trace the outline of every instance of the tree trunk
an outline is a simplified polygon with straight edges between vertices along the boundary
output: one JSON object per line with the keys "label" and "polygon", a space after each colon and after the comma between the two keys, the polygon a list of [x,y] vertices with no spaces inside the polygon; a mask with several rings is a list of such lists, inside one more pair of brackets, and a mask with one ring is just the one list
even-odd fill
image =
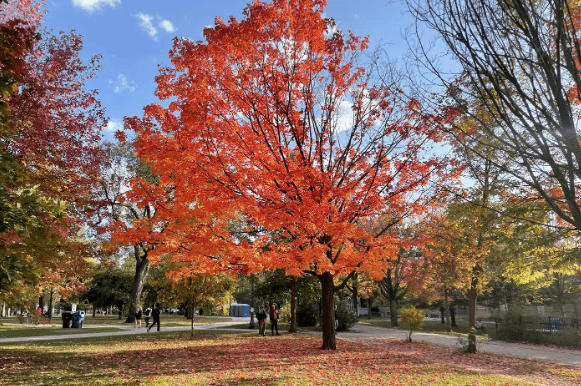
{"label": "tree trunk", "polygon": [[397,301],[395,298],[391,298],[393,299],[390,299],[390,307],[391,327],[397,327],[399,326],[398,322],[397,309]]}
{"label": "tree trunk", "polygon": [[143,251],[139,246],[134,246],[134,256],[136,260],[136,268],[131,294],[131,300],[127,317],[125,323],[135,323],[135,314],[140,304],[141,296],[145,279],[149,265],[147,257],[147,252]]}
{"label": "tree trunk", "polygon": [[192,312],[191,315],[191,337],[195,336],[194,335],[194,324],[195,306],[195,302],[194,298],[192,298],[191,305]]}
{"label": "tree trunk", "polygon": [[296,281],[298,280],[294,276],[291,280],[291,307],[290,324],[289,333],[295,333],[297,332],[296,327]]}
{"label": "tree trunk", "polygon": [[475,323],[475,316],[477,293],[477,289],[478,277],[472,277],[471,282],[470,288],[468,292],[469,302],[469,323],[468,350],[466,350],[470,353],[475,353],[477,350],[476,344]]}
{"label": "tree trunk", "polygon": [[357,283],[358,275],[356,272],[354,275],[355,282],[354,282],[352,294],[353,294],[355,313],[358,318],[360,314],[360,303],[358,293],[358,287]]}
{"label": "tree trunk", "polygon": [[449,301],[448,294],[448,290],[446,286],[444,288],[444,298],[445,304],[444,308],[445,318],[446,323],[449,332],[452,332],[452,325],[450,322],[450,314],[451,316]]}
{"label": "tree trunk", "polygon": [[52,287],[50,290],[49,296],[48,315],[49,323],[52,323],[53,309],[53,300],[54,290]]}
{"label": "tree trunk", "polygon": [[321,348],[324,350],[336,350],[335,321],[334,296],[334,283],[332,274],[329,272],[324,272],[323,274],[318,276],[321,282],[322,288],[322,327],[323,343]]}

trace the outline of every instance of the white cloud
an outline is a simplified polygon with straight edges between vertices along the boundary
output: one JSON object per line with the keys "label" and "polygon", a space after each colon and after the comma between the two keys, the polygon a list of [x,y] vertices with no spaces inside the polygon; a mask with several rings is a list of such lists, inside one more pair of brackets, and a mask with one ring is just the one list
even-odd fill
{"label": "white cloud", "polygon": [[325,31],[325,35],[324,35],[326,39],[328,39],[332,37],[338,30],[337,26],[336,25],[332,25]]}
{"label": "white cloud", "polygon": [[167,20],[163,20],[159,23],[159,27],[169,33],[173,33],[176,30],[171,21]]}
{"label": "white cloud", "polygon": [[114,85],[113,86],[114,92],[118,93],[120,92],[127,91],[131,92],[135,91],[137,87],[133,81],[129,82],[127,78],[124,74],[119,74],[116,81],[109,80],[109,83]]}
{"label": "white cloud", "polygon": [[353,109],[353,103],[349,101],[342,99],[336,109],[336,117],[335,115],[336,123],[334,130],[335,134],[342,133],[340,132],[351,130],[354,124]]}
{"label": "white cloud", "polygon": [[106,5],[110,6],[114,8],[116,4],[121,2],[121,0],[72,0],[73,6],[81,8],[89,12],[92,12],[101,9],[101,5]]}
{"label": "white cloud", "polygon": [[105,131],[109,132],[113,132],[113,133],[119,130],[123,130],[123,126],[122,122],[119,121],[114,119],[110,119],[112,120],[109,120],[106,127],[105,126]]}
{"label": "white cloud", "polygon": [[140,27],[147,32],[152,39],[156,41],[158,40],[157,36],[158,32],[156,28],[154,27],[153,22],[153,16],[141,13],[140,13],[136,16],[141,20],[140,25]]}
{"label": "white cloud", "polygon": [[[166,19],[162,19],[158,16],[156,17],[146,14],[140,13],[136,15],[140,20],[140,25],[141,29],[145,30],[151,38],[155,41],[159,41],[158,34],[158,28],[160,28],[164,31],[168,33],[172,33],[176,31],[176,29],[171,21]],[[157,24],[154,23],[157,19]]]}

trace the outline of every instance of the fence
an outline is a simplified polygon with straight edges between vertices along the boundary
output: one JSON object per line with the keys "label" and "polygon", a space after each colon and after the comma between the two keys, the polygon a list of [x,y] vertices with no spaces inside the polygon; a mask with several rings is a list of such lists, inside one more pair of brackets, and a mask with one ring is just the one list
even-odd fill
{"label": "fence", "polygon": [[504,323],[507,323],[514,326],[518,326],[524,330],[533,330],[545,332],[559,332],[563,329],[569,327],[577,329],[579,332],[580,326],[580,320],[576,318],[566,318],[542,317],[525,316],[519,315],[519,316],[503,319],[496,319],[495,322],[496,328],[498,331],[498,326]]}

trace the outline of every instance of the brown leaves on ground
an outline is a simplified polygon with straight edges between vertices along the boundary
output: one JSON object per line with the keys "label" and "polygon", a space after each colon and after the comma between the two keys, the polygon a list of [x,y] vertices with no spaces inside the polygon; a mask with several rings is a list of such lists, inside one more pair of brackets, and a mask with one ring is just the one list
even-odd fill
{"label": "brown leaves on ground", "polygon": [[338,339],[338,351],[320,351],[320,339],[311,336],[291,335],[264,338],[251,335],[200,335],[190,338],[187,334],[171,335],[154,335],[127,338],[109,343],[97,342],[80,346],[73,343],[42,343],[35,346],[3,348],[0,352],[0,385],[30,384],[93,385],[102,384],[130,384],[245,385],[367,385],[372,384],[393,385],[581,385],[581,369],[487,353],[466,354],[459,349],[420,343],[407,343],[400,340],[381,338],[364,338]]}

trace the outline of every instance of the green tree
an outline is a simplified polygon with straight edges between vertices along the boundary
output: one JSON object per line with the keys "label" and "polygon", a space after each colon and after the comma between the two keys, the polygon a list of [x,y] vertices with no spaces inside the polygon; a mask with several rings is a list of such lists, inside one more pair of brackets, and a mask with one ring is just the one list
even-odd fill
{"label": "green tree", "polygon": [[93,305],[94,309],[108,308],[112,306],[117,308],[122,311],[125,305],[130,303],[130,294],[132,279],[132,274],[126,270],[117,268],[110,268],[102,271],[96,274],[91,281],[89,289],[78,296],[81,302],[85,301]]}

